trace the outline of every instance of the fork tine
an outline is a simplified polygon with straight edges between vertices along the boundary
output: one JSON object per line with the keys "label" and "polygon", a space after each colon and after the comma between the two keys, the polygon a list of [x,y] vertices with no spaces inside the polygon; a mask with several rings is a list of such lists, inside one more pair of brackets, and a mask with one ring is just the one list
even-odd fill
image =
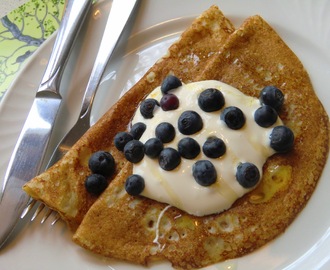
{"label": "fork tine", "polygon": [[35,219],[42,210],[44,209],[45,205],[42,203],[40,203],[38,207],[34,213],[31,219],[31,221],[34,221]]}
{"label": "fork tine", "polygon": [[38,205],[37,209],[36,209],[31,218],[31,221],[34,221],[41,212],[45,209],[43,216],[40,223],[43,224],[49,217],[53,212],[54,214],[54,218],[52,222],[51,221],[51,226],[55,225],[60,218],[60,215],[55,211],[54,211],[46,206],[46,205],[36,200],[31,198],[23,212],[21,216],[22,219],[27,216],[28,213],[32,211],[30,210],[33,209],[35,205]]}
{"label": "fork tine", "polygon": [[42,224],[46,221],[53,211],[49,208],[47,206],[46,212],[43,216],[42,221],[41,219],[41,224]]}
{"label": "fork tine", "polygon": [[22,219],[29,213],[36,203],[37,201],[31,198],[30,199],[26,207],[23,211],[21,215],[21,219]]}
{"label": "fork tine", "polygon": [[53,221],[52,220],[51,226],[55,225],[56,223],[60,218],[59,212],[58,214],[56,211],[56,214]]}

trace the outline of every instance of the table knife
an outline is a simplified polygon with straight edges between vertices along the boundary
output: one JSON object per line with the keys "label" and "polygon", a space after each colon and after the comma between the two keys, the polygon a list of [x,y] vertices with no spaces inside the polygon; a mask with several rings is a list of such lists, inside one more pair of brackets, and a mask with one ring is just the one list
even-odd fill
{"label": "table knife", "polygon": [[29,196],[22,190],[22,186],[40,172],[53,128],[61,103],[62,98],[59,91],[61,78],[74,42],[81,27],[92,4],[92,0],[69,0],[66,7],[57,35],[51,55],[31,108],[15,147],[12,155],[3,181],[3,185],[0,196],[0,249],[4,244],[17,223],[22,212],[25,208],[29,200]]}

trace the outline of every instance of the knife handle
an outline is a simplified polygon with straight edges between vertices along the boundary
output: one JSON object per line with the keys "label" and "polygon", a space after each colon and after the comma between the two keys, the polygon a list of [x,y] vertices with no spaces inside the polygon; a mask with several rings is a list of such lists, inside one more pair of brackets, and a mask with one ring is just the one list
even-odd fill
{"label": "knife handle", "polygon": [[59,87],[64,68],[71,50],[73,42],[76,38],[80,28],[92,4],[92,0],[74,0],[68,1],[60,26],[57,35],[54,46],[49,59],[49,62],[46,69],[37,92],[37,95],[40,95],[46,92],[53,92],[56,96],[60,96]]}

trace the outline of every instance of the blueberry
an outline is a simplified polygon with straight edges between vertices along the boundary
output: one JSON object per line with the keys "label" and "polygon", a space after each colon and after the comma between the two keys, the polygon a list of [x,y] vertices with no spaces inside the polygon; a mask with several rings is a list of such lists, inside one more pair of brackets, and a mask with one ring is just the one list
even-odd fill
{"label": "blueberry", "polygon": [[90,158],[88,164],[89,167],[93,174],[100,174],[106,177],[110,177],[113,173],[115,169],[115,162],[113,157],[109,152],[103,151],[98,151],[93,154]]}
{"label": "blueberry", "polygon": [[167,122],[163,122],[159,124],[158,124],[155,130],[155,134],[157,138],[161,140],[163,143],[167,143],[172,141],[175,137],[175,129],[172,124],[171,124]]}
{"label": "blueberry", "polygon": [[284,102],[284,96],[280,89],[274,86],[265,86],[260,93],[259,98],[261,104],[264,105],[268,105],[272,107],[277,111],[279,111],[282,106]]}
{"label": "blueberry", "polygon": [[202,150],[203,148],[203,152],[207,157],[212,158],[217,158],[225,154],[226,150],[226,146],[223,140],[217,137],[213,136],[212,136],[208,138],[207,139],[203,145]]}
{"label": "blueberry", "polygon": [[178,142],[178,151],[182,157],[183,157],[187,159],[193,159],[198,156],[198,155],[200,152],[200,147],[197,141],[189,137],[185,137]]}
{"label": "blueberry", "polygon": [[114,138],[114,143],[116,147],[119,151],[123,151],[124,147],[129,141],[133,140],[133,136],[130,133],[126,132],[120,132],[116,134]]}
{"label": "blueberry", "polygon": [[179,100],[177,96],[173,94],[169,93],[163,95],[160,101],[160,107],[165,111],[174,110],[178,108],[179,106]]}
{"label": "blueberry", "polygon": [[160,153],[163,149],[163,144],[161,140],[157,138],[150,138],[145,142],[144,147],[145,154],[151,158],[155,158],[159,156]]}
{"label": "blueberry", "polygon": [[276,122],[278,115],[275,109],[268,105],[263,105],[265,106],[260,107],[255,111],[254,115],[254,119],[257,124],[262,127],[264,127],[266,128],[271,126]]}
{"label": "blueberry", "polygon": [[85,187],[87,191],[88,192],[93,195],[99,195],[107,188],[108,184],[106,177],[100,174],[92,174],[88,176],[85,181]]}
{"label": "blueberry", "polygon": [[180,116],[178,120],[178,128],[181,133],[185,135],[191,135],[199,131],[203,128],[203,122],[201,117],[197,112],[188,110],[188,111],[183,112]]}
{"label": "blueberry", "polygon": [[232,129],[237,130],[243,127],[245,123],[245,117],[243,112],[237,107],[233,106],[229,106],[224,109],[220,117],[221,117],[221,121],[222,120],[226,123],[228,127]]}
{"label": "blueberry", "polygon": [[277,126],[275,127],[274,127],[270,135],[270,146],[276,151],[280,153],[284,153],[289,151],[293,148],[294,140],[294,134],[291,129],[285,126]]}
{"label": "blueberry", "polygon": [[144,147],[143,143],[137,140],[131,140],[126,144],[124,148],[124,152],[125,158],[129,161],[133,163],[137,163],[143,159],[144,155]]}
{"label": "blueberry", "polygon": [[163,94],[165,94],[169,91],[176,88],[180,87],[182,84],[182,83],[179,78],[175,77],[177,76],[169,75],[163,81],[161,85],[161,90]]}
{"label": "blueberry", "polygon": [[236,178],[240,185],[245,188],[251,188],[255,186],[259,181],[260,177],[260,173],[258,169],[254,164],[247,162],[245,163],[240,163],[237,168],[236,174]]}
{"label": "blueberry", "polygon": [[155,106],[159,106],[159,102],[155,99],[150,98],[142,101],[140,107],[140,112],[143,117],[147,119],[149,119],[153,118],[154,114],[153,115],[155,107]]}
{"label": "blueberry", "polygon": [[159,158],[159,164],[161,168],[167,171],[170,171],[174,169],[181,163],[181,159],[180,155],[177,150],[169,147],[168,148],[164,148],[160,153]]}
{"label": "blueberry", "polygon": [[146,124],[145,124],[141,122],[137,122],[139,123],[135,123],[131,128],[130,133],[133,137],[134,139],[139,140],[143,134],[146,129]]}
{"label": "blueberry", "polygon": [[141,175],[134,174],[132,175],[130,175],[126,180],[125,184],[125,188],[126,192],[130,195],[135,196],[139,195],[143,191],[145,187],[145,183],[143,177],[139,176]]}
{"label": "blueberry", "polygon": [[193,166],[192,170],[193,172],[193,176],[197,183],[203,186],[209,186],[215,183],[217,178],[217,174],[216,170],[214,166],[210,161],[206,160],[198,160]]}
{"label": "blueberry", "polygon": [[219,110],[224,106],[225,102],[225,100],[223,95],[218,89],[212,88],[208,88],[210,89],[207,89],[202,92],[201,93],[198,98],[198,104],[201,109],[206,112],[211,112]]}

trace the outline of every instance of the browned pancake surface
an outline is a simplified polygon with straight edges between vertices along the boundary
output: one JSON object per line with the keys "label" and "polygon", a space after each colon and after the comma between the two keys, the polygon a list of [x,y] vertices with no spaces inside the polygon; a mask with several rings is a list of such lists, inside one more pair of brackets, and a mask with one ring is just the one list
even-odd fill
{"label": "browned pancake surface", "polygon": [[[248,253],[265,244],[283,232],[302,209],[311,195],[320,176],[328,154],[329,132],[329,122],[328,117],[312,88],[308,75],[299,60],[274,31],[259,16],[251,17],[234,33],[231,25],[216,8],[212,7],[194,22],[179,41],[171,47],[169,54],[155,65],[75,146],[64,159],[47,172],[32,180],[25,188],[31,195],[42,200],[60,212],[73,230],[82,222],[74,236],[74,241],[87,249],[103,255],[143,264],[155,259],[168,259],[177,268],[193,268],[200,267]],[[185,82],[207,79],[220,80],[236,87],[247,95],[258,96],[261,89],[267,85],[276,85],[285,93],[285,104],[280,114],[285,124],[289,126],[295,134],[295,147],[289,154],[273,155],[264,166],[264,177],[258,188],[240,199],[228,210],[222,213],[203,217],[195,217],[177,209],[146,198],[129,196],[125,191],[123,185],[126,178],[132,171],[132,165],[112,146],[112,140],[115,133],[126,129],[135,109],[132,104],[137,105],[143,97],[156,87],[168,73],[173,73]],[[117,173],[108,188],[97,200],[86,193],[83,186],[84,179],[89,172],[86,165],[90,154],[99,149],[112,151],[117,161]],[[191,53],[199,54],[200,63],[196,66],[191,62],[181,60],[190,58]],[[222,30],[217,29],[215,22]]]}

